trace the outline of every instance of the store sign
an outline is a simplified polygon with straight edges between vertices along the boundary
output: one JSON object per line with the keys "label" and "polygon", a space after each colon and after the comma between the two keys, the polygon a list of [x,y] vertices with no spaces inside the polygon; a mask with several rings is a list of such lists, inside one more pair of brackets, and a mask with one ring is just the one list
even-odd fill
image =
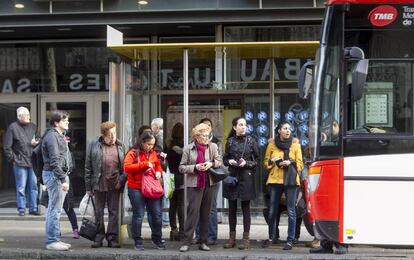
{"label": "store sign", "polygon": [[[56,77],[57,85],[57,89],[53,88],[48,85],[49,79],[43,78],[37,73],[31,71],[26,73],[20,72],[19,74],[7,73],[8,75],[12,74],[12,77],[0,78],[0,93],[46,92],[72,92],[95,91],[109,91],[109,85],[108,74],[98,73],[83,73],[77,72],[66,74],[59,72]],[[268,81],[270,77],[271,59],[255,59],[247,60],[243,59],[235,66],[232,64],[236,69],[228,67],[227,82],[239,82],[238,88],[247,88],[249,84],[264,81]],[[190,89],[209,89],[214,88],[215,70],[213,61],[209,68],[209,64],[198,67],[189,68],[189,85]],[[182,71],[181,62],[179,66],[175,63],[165,64],[161,67],[159,75],[161,88],[170,90],[183,88]],[[274,59],[274,80],[297,80],[301,64],[305,61],[298,58],[290,59]],[[148,89],[149,80],[147,71],[140,71],[139,76],[136,76],[138,83],[133,84],[132,89],[141,90]]]}

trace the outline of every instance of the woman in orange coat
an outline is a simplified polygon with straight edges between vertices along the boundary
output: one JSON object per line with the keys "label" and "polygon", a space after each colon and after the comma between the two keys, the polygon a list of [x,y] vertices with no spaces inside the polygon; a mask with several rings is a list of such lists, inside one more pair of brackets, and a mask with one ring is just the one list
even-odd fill
{"label": "woman in orange coat", "polygon": [[148,198],[144,197],[141,191],[142,189],[142,177],[144,174],[148,174],[152,175],[159,180],[162,178],[162,170],[160,162],[154,148],[156,141],[155,137],[150,132],[144,132],[139,137],[137,141],[127,154],[124,161],[124,170],[128,175],[128,194],[132,207],[133,212],[132,221],[132,233],[135,244],[135,249],[139,251],[144,250],[142,242],[141,231],[145,208],[146,206],[152,217],[152,233],[151,238],[154,245],[157,249],[165,249],[165,245],[162,241],[162,235],[161,231],[162,227],[161,214],[161,202],[162,196],[159,198]]}

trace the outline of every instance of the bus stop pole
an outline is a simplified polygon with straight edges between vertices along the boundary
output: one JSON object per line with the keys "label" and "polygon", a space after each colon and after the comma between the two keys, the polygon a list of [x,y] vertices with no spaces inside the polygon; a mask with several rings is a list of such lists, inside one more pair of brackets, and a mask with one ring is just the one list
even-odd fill
{"label": "bus stop pole", "polygon": [[274,87],[275,87],[274,81],[275,73],[275,67],[274,60],[273,56],[270,60],[270,71],[269,76],[270,76],[269,80],[270,98],[270,109],[269,113],[270,123],[270,138],[275,138],[275,119],[274,115],[275,109],[275,91]]}
{"label": "bus stop pole", "polygon": [[[188,82],[188,49],[184,49],[183,52],[183,90],[184,98],[183,96],[184,104],[183,111],[184,133],[184,145],[188,145],[189,143],[189,122],[188,118],[189,112],[189,103]],[[183,208],[184,212],[183,217],[184,215],[184,227],[185,225],[187,214],[187,176],[188,175],[184,174],[184,206]]]}

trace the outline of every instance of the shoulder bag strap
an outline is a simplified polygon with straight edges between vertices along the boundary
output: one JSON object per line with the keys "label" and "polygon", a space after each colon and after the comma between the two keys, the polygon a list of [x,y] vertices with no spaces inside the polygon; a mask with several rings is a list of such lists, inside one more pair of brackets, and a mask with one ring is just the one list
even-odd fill
{"label": "shoulder bag strap", "polygon": [[248,136],[246,135],[244,144],[243,151],[241,157],[242,158],[243,158],[246,148]]}

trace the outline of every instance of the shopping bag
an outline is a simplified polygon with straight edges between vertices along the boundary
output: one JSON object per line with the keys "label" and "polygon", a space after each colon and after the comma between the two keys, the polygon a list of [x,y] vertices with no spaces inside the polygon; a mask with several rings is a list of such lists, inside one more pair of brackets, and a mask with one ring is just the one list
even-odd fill
{"label": "shopping bag", "polygon": [[93,202],[93,198],[92,201],[90,198],[92,198],[90,195],[86,194],[85,194],[80,203],[79,207],[79,211],[81,215],[85,216],[91,216],[89,217],[93,219],[95,218],[95,214],[94,207],[88,207],[88,204]]}
{"label": "shopping bag", "polygon": [[174,174],[171,174],[167,166],[167,170],[163,175],[163,180],[164,196],[165,198],[170,199],[172,198],[174,191]]}
{"label": "shopping bag", "polygon": [[47,207],[48,205],[48,199],[49,199],[47,190],[46,185],[40,184],[39,187],[39,201],[40,205],[44,205],[42,206]]}

